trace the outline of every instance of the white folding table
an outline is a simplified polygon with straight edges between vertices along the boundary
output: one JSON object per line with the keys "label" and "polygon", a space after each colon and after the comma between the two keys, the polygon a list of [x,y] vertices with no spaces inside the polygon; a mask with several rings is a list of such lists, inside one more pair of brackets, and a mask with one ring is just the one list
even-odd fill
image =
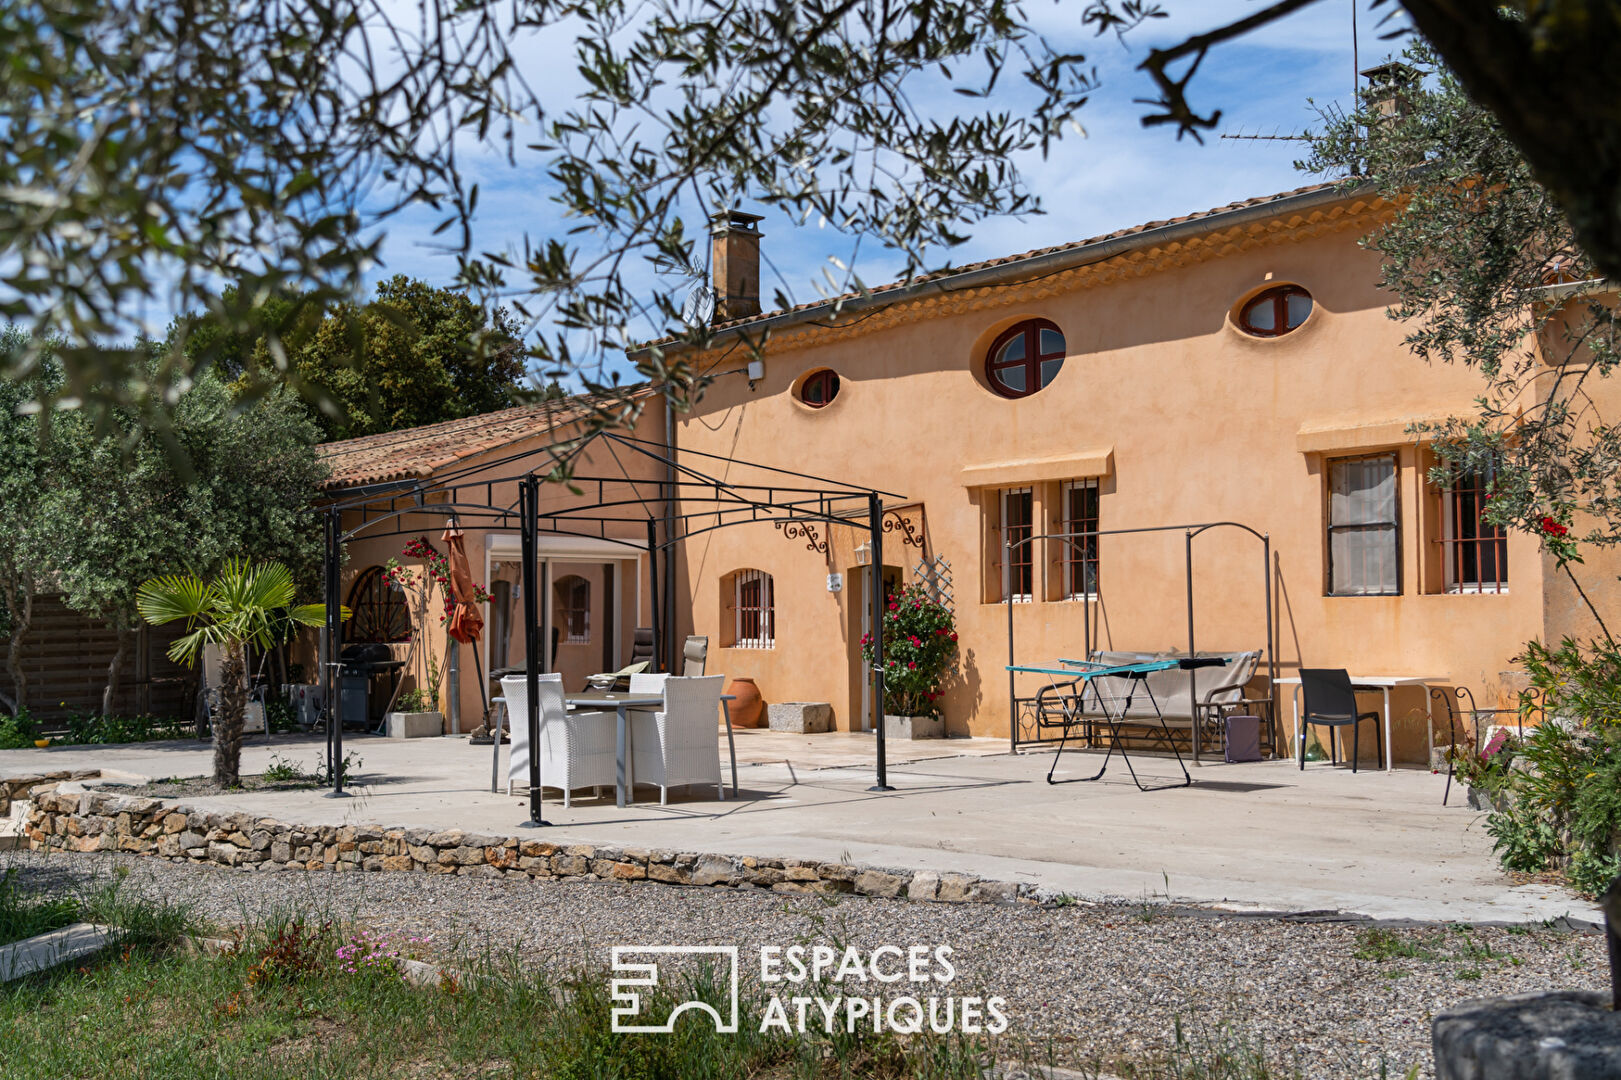
{"label": "white folding table", "polygon": [[[1445,684],[1449,681],[1444,677],[1377,674],[1373,675],[1360,675],[1352,673],[1349,678],[1354,690],[1381,691],[1383,698],[1383,711],[1385,766],[1387,772],[1393,770],[1393,750],[1391,716],[1391,692],[1395,687],[1414,685],[1427,687],[1433,684]],[[1301,713],[1300,689],[1302,680],[1297,676],[1276,679],[1277,685],[1292,687],[1295,742],[1295,752],[1297,756],[1302,752],[1303,727]],[[1433,699],[1427,691],[1425,695],[1428,742],[1430,753],[1426,761],[1433,760],[1434,737],[1433,714]]]}

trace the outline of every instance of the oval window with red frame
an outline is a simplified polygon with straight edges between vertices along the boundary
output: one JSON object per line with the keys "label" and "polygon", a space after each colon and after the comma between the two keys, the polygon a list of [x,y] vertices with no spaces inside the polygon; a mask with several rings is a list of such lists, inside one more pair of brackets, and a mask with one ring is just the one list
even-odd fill
{"label": "oval window with red frame", "polygon": [[1017,324],[1001,334],[992,345],[987,356],[985,372],[989,384],[996,393],[1007,398],[1021,398],[1035,393],[1051,383],[1061,369],[1066,355],[1065,339],[1058,327],[1047,319],[1031,319]]}
{"label": "oval window with red frame", "polygon": [[823,408],[832,402],[839,392],[840,382],[837,373],[830,369],[820,369],[804,377],[799,386],[798,398],[804,404],[813,408]]}
{"label": "oval window with red frame", "polygon": [[1241,329],[1252,336],[1267,337],[1278,337],[1291,332],[1304,323],[1312,311],[1313,301],[1309,292],[1297,285],[1282,285],[1265,290],[1242,306],[1237,320]]}

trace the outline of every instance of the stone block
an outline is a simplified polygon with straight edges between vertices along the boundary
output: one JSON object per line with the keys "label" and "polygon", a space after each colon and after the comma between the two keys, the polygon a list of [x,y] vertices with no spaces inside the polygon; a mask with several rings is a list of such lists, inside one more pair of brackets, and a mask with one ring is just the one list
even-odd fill
{"label": "stone block", "polygon": [[386,715],[386,736],[391,739],[410,739],[442,736],[444,730],[444,722],[442,714],[435,712],[394,712]]}
{"label": "stone block", "polygon": [[940,876],[936,897],[939,901],[956,902],[966,901],[969,897],[969,893],[975,882],[974,878],[965,875],[955,874],[945,874]]}
{"label": "stone block", "polygon": [[936,899],[940,884],[940,876],[936,872],[923,871],[914,874],[908,886],[907,895],[909,899],[916,901],[932,901]]}
{"label": "stone block", "polygon": [[981,880],[975,883],[969,891],[968,897],[969,901],[1009,904],[1016,902],[1018,895],[1018,887],[1016,883]]}
{"label": "stone block", "polygon": [[938,738],[944,737],[944,720],[939,717],[910,717],[894,716],[886,714],[884,718],[886,739],[907,740]]}
{"label": "stone block", "polygon": [[676,884],[690,884],[690,872],[667,863],[655,863],[648,864],[647,871],[649,879],[660,882]]}
{"label": "stone block", "polygon": [[713,855],[702,855],[691,873],[691,885],[736,885],[742,880],[741,873],[733,860]]}
{"label": "stone block", "polygon": [[1609,994],[1571,990],[1530,993],[1467,1001],[1435,1016],[1431,1024],[1436,1080],[1596,1080],[1621,1076],[1621,1012],[1611,1011]]}
{"label": "stone block", "polygon": [[886,898],[896,898],[909,883],[907,877],[876,870],[864,870],[857,875],[854,882],[855,892],[865,895]]}
{"label": "stone block", "polygon": [[829,703],[809,702],[786,702],[768,704],[768,725],[770,730],[805,734],[822,733],[832,730],[832,707]]}

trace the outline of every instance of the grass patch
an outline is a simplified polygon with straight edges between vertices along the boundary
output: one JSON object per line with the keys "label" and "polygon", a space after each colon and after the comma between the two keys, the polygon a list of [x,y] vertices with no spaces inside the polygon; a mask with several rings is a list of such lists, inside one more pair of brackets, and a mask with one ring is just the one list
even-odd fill
{"label": "grass patch", "polygon": [[[858,1033],[802,1036],[760,1030],[760,1006],[746,1002],[737,1034],[717,1034],[706,1018],[687,1013],[672,1034],[619,1034],[611,1031],[608,977],[601,971],[550,972],[520,965],[512,955],[485,954],[457,961],[458,976],[426,989],[405,984],[390,961],[422,943],[285,918],[240,935],[236,950],[215,958],[176,950],[109,950],[100,961],[75,971],[40,975],[0,989],[0,1057],[9,1076],[100,1076],[181,1080],[227,1076],[239,1080],[521,1077],[541,1080],[706,1080],[723,1077],[781,1080],[829,1076],[898,1080],[978,1080],[993,1047],[970,1037]],[[726,993],[700,971],[652,990],[641,1013],[660,1017],[691,996],[726,1009]]]}
{"label": "grass patch", "polygon": [[107,878],[78,893],[54,894],[29,890],[22,885],[20,872],[14,867],[0,871],[0,945],[9,944],[79,922],[91,922],[115,928],[118,932],[118,943],[125,948],[160,947],[175,944],[192,932],[195,924],[189,907],[164,901],[155,901],[130,895],[122,886],[130,871],[121,866]]}
{"label": "grass patch", "polygon": [[1426,961],[1435,961],[1442,958],[1435,948],[1439,939],[1437,935],[1413,934],[1374,927],[1359,931],[1353,956],[1357,959],[1378,962],[1383,962],[1395,959],[1412,959]]}
{"label": "grass patch", "polygon": [[1225,1025],[1213,1028],[1201,1026],[1187,1027],[1178,1019],[1175,1024],[1171,1046],[1166,1050],[1136,1061],[1114,1063],[1113,1072],[1127,1080],[1296,1080],[1303,1075],[1296,1069],[1285,1069],[1269,1060],[1264,1043],[1242,1028]]}
{"label": "grass patch", "polygon": [[33,894],[21,888],[16,869],[8,868],[0,872],[0,946],[9,944],[58,929],[78,921],[79,904],[76,898]]}

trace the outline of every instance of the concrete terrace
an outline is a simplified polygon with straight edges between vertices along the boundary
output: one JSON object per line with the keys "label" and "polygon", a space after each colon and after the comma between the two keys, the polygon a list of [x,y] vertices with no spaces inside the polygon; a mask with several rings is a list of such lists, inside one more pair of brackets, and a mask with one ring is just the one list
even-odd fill
{"label": "concrete terrace", "polygon": [[[1418,770],[1358,773],[1316,764],[1302,774],[1289,761],[1195,767],[1193,788],[1139,792],[1117,760],[1101,783],[1046,784],[1050,754],[1010,756],[1002,739],[951,740],[889,745],[893,794],[872,793],[872,738],[847,734],[804,736],[745,730],[737,734],[742,798],[718,803],[710,792],[672,793],[670,805],[659,807],[656,789],[639,788],[637,804],[618,809],[611,798],[581,798],[568,810],[549,796],[545,840],[741,855],[829,860],[877,866],[964,872],[1088,899],[1150,899],[1275,911],[1344,911],[1380,918],[1472,922],[1545,920],[1565,915],[1594,920],[1598,911],[1580,898],[1547,885],[1515,885],[1495,864],[1480,815],[1466,808],[1456,784],[1449,807],[1440,804],[1445,777]],[[511,835],[527,814],[525,799],[489,793],[490,749],[447,738],[399,741],[362,737],[345,739],[362,760],[355,798],[338,801],[309,790],[246,793],[179,800],[198,808],[240,811],[300,824],[372,823]],[[143,779],[203,775],[211,769],[208,745],[187,741],[133,746],[93,746],[0,752],[0,775],[95,767]],[[319,736],[250,739],[244,751],[243,774],[261,773],[274,755],[312,767],[324,746]],[[1135,757],[1145,784],[1177,776],[1174,760]],[[1091,774],[1102,755],[1067,755],[1061,777]]]}

